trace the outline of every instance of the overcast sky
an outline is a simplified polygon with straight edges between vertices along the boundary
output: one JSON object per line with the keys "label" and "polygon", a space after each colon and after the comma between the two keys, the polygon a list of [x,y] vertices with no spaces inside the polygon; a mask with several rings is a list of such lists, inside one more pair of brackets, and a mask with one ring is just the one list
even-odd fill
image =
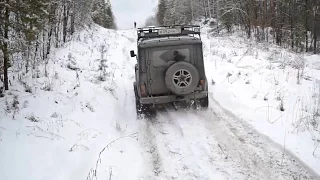
{"label": "overcast sky", "polygon": [[138,27],[143,26],[145,22],[146,18],[154,14],[154,10],[157,4],[158,0],[111,0],[114,16],[115,16],[117,25],[119,29],[124,29],[133,28],[134,21],[136,21]]}

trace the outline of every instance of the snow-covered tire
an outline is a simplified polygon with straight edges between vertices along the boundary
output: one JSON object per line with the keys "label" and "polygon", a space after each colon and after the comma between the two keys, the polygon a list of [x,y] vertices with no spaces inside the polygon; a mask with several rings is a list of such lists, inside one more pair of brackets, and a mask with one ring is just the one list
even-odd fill
{"label": "snow-covered tire", "polygon": [[199,73],[195,66],[187,62],[177,62],[169,67],[166,72],[165,77],[165,81],[167,88],[171,90],[174,94],[181,95],[192,93],[198,85],[199,83]]}

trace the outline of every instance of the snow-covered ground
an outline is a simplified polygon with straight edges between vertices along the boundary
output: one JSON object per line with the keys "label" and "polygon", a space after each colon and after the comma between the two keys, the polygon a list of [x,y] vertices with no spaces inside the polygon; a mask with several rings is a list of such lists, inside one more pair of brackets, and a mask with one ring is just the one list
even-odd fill
{"label": "snow-covered ground", "polygon": [[[48,70],[49,76],[44,78],[44,68],[22,77],[20,82],[16,76],[7,97],[0,100],[0,179],[9,180],[29,179],[34,180],[96,179],[140,179],[269,179],[317,179],[314,172],[320,172],[320,149],[315,149],[313,138],[319,138],[319,132],[312,128],[308,121],[298,121],[314,109],[312,95],[319,97],[314,81],[317,77],[317,56],[308,56],[307,67],[304,71],[304,78],[310,75],[311,81],[302,79],[300,85],[296,85],[296,71],[287,65],[285,69],[278,68],[276,63],[270,63],[268,58],[275,51],[279,51],[288,60],[295,55],[284,50],[280,50],[275,47],[249,43],[237,36],[217,37],[209,37],[206,27],[202,28],[208,80],[214,80],[210,87],[210,108],[206,111],[186,111],[182,110],[160,113],[154,121],[136,119],[133,88],[135,59],[129,57],[129,50],[136,50],[136,34],[134,30],[113,31],[97,28],[93,30],[84,31],[75,36],[73,40],[51,54]],[[276,110],[279,104],[276,97],[283,98],[285,111]],[[282,59],[275,54],[274,60]],[[305,111],[300,111],[302,103]],[[28,82],[26,87],[23,82]]]}
{"label": "snow-covered ground", "polygon": [[[248,122],[261,133],[266,135],[301,159],[304,162],[313,168],[316,172],[320,173],[320,61],[320,55],[297,54],[270,44],[247,40],[246,36],[242,37],[238,34],[234,35],[223,35],[215,36],[211,34],[204,34],[203,39],[206,48],[207,66],[207,70],[210,69],[208,78],[213,81],[210,91],[215,99],[220,103],[220,105],[230,111],[238,117]],[[206,25],[202,32],[210,30]],[[298,67],[305,66],[298,71]]]}

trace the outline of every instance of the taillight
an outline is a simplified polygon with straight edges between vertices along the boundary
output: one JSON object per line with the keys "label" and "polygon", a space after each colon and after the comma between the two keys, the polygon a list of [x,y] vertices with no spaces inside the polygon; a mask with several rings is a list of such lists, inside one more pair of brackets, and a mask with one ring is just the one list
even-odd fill
{"label": "taillight", "polygon": [[202,88],[204,91],[205,89],[205,80],[201,80],[200,79],[199,84]]}
{"label": "taillight", "polygon": [[144,97],[148,94],[146,94],[146,89],[145,85],[140,85],[140,93],[142,97]]}

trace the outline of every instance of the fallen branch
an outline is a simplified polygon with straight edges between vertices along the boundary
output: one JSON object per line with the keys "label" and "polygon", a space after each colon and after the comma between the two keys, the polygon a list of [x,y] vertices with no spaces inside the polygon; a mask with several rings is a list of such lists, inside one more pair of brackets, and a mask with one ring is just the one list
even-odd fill
{"label": "fallen branch", "polygon": [[269,123],[273,124],[278,121],[278,120],[282,118],[282,116],[281,114],[278,118],[273,121],[268,120],[270,121],[268,121]]}
{"label": "fallen branch", "polygon": [[0,125],[0,129],[4,130],[8,130],[7,129],[1,126]]}
{"label": "fallen branch", "polygon": [[225,153],[220,144],[218,144],[218,146],[222,152],[225,156],[225,159],[228,159],[228,157]]}
{"label": "fallen branch", "polygon": [[69,150],[69,152],[71,152],[75,149],[74,148],[78,146],[78,144],[84,136],[85,135],[81,136],[78,140]]}
{"label": "fallen branch", "polygon": [[109,180],[113,179],[112,178],[112,174],[113,176],[112,171],[112,167],[110,167],[109,170]]}
{"label": "fallen branch", "polygon": [[[78,135],[82,135],[81,136],[77,141],[69,150],[69,152],[71,152],[75,149],[74,148],[79,146],[78,144],[84,137],[87,138],[89,134],[88,133],[84,133],[89,131],[92,130],[99,132],[100,134],[102,133],[95,129],[87,129],[83,131],[78,134]],[[83,145],[80,145],[81,146],[85,147],[86,149],[90,149],[89,148]]]}
{"label": "fallen branch", "polygon": [[49,132],[41,128],[37,125],[35,127],[41,132],[49,134],[54,138],[61,139],[65,139],[65,138],[59,135],[52,132]]}
{"label": "fallen branch", "polygon": [[320,142],[320,140],[317,140],[317,142],[315,148],[313,152],[313,156],[316,157],[315,153],[317,149]]}
{"label": "fallen branch", "polygon": [[133,133],[133,134],[127,136],[123,136],[116,139],[107,144],[100,152],[97,160],[96,163],[95,169],[90,170],[90,171],[88,175],[87,179],[91,179],[90,176],[92,172],[92,177],[95,177],[97,180],[97,171],[99,163],[101,163],[101,156],[103,152],[104,152],[107,148],[108,150],[111,145],[119,140],[126,138],[131,138],[136,139],[137,137],[137,133]]}
{"label": "fallen branch", "polygon": [[43,138],[50,140],[54,140],[55,139],[44,136],[36,135],[34,133],[31,133],[27,135],[33,135],[34,137]]}
{"label": "fallen branch", "polygon": [[261,107],[260,107],[254,110],[255,111],[256,111],[263,108],[272,108],[276,110],[279,110],[277,108],[270,106],[263,106]]}

